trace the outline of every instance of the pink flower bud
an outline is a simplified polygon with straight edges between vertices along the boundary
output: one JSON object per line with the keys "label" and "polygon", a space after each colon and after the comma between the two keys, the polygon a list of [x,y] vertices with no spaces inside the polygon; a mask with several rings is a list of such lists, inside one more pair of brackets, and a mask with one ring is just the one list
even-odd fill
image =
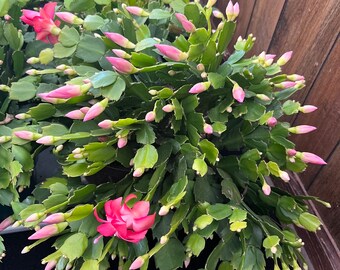
{"label": "pink flower bud", "polygon": [[0,232],[4,230],[8,227],[13,224],[15,220],[14,220],[13,216],[10,216],[6,218],[0,223]]}
{"label": "pink flower bud", "polygon": [[47,223],[51,224],[63,222],[65,221],[65,214],[63,213],[55,213],[53,214],[52,214],[47,217],[41,222],[46,223]]}
{"label": "pink flower bud", "polygon": [[316,127],[307,125],[301,125],[293,127],[292,127],[287,130],[290,132],[296,134],[305,134],[313,131],[317,129]]}
{"label": "pink flower bud", "polygon": [[205,91],[210,87],[211,83],[209,82],[200,82],[202,83],[198,83],[193,86],[189,91],[189,93],[193,94],[197,94],[201,93]]}
{"label": "pink flower bud", "polygon": [[209,124],[205,123],[204,126],[204,132],[207,134],[213,134],[213,127]]}
{"label": "pink flower bud", "polygon": [[10,21],[12,18],[10,15],[6,14],[5,13],[4,18],[6,21]]}
{"label": "pink flower bud", "polygon": [[181,24],[183,28],[184,28],[186,32],[191,33],[195,31],[196,29],[195,25],[193,23],[189,21],[185,15],[178,13],[175,14],[175,15],[177,19]]}
{"label": "pink flower bud", "polygon": [[303,105],[305,106],[301,106],[299,109],[300,112],[305,113],[309,113],[313,112],[318,109],[316,106],[310,105]]}
{"label": "pink flower bud", "polygon": [[136,45],[120,34],[116,33],[109,32],[105,32],[104,34],[115,43],[120,46],[124,48],[133,49],[134,49]]}
{"label": "pink flower bud", "polygon": [[34,222],[39,220],[44,214],[42,213],[34,213],[32,214],[28,217],[26,218],[25,222]]}
{"label": "pink flower bud", "polygon": [[163,235],[160,240],[160,244],[163,245],[164,245],[169,241],[169,237],[167,235]]}
{"label": "pink flower bud", "polygon": [[3,143],[5,143],[11,140],[13,138],[10,136],[0,136],[0,144]]}
{"label": "pink flower bud", "polygon": [[42,137],[36,141],[36,143],[46,145],[53,145],[58,139],[57,137],[49,136],[44,136]]}
{"label": "pink flower bud", "polygon": [[269,196],[271,192],[271,188],[265,181],[262,187],[262,190],[265,195],[268,196]]}
{"label": "pink flower bud", "polygon": [[143,175],[144,171],[144,168],[138,168],[136,169],[135,169],[133,173],[133,177],[136,177],[137,178]]}
{"label": "pink flower bud", "polygon": [[36,137],[35,133],[28,131],[17,131],[13,133],[15,134],[14,135],[19,138],[22,139],[31,141],[35,139],[36,139]]}
{"label": "pink flower bud", "polygon": [[301,159],[304,163],[310,163],[319,165],[323,165],[327,164],[322,158],[312,153],[306,152],[297,152],[296,156]]}
{"label": "pink flower bud", "polygon": [[287,78],[288,79],[292,81],[300,81],[305,80],[305,77],[301,75],[295,74],[291,74],[293,75],[288,75]]}
{"label": "pink flower bud", "polygon": [[80,86],[78,85],[65,85],[65,86],[58,88],[52,91],[47,94],[47,97],[52,98],[58,98],[67,99],[75,97],[82,95],[82,91]]}
{"label": "pink flower bud", "polygon": [[75,15],[69,12],[56,12],[56,16],[62,20],[63,21],[72,24],[82,24],[83,22],[83,20],[79,18]]}
{"label": "pink flower bud", "polygon": [[137,6],[129,6],[125,7],[128,12],[133,15],[140,16],[145,16],[145,17],[149,16],[149,13],[147,12],[143,9]]}
{"label": "pink flower bud", "polygon": [[162,110],[165,112],[169,113],[173,111],[174,111],[175,108],[174,105],[170,104],[163,106]]}
{"label": "pink flower bud", "polygon": [[26,63],[30,64],[33,65],[31,64],[36,64],[40,62],[40,59],[36,57],[29,57],[31,58],[27,59]]}
{"label": "pink flower bud", "polygon": [[296,155],[297,151],[294,149],[287,149],[287,151],[286,152],[289,157],[294,157]]}
{"label": "pink flower bud", "polygon": [[38,73],[36,69],[30,69],[26,71],[26,75],[27,74],[31,76],[38,75]]}
{"label": "pink flower bud", "polygon": [[155,112],[153,111],[151,111],[147,113],[145,117],[145,121],[150,122],[154,121],[156,116]]}
{"label": "pink flower bud", "polygon": [[130,270],[139,269],[145,262],[146,261],[142,258],[144,257],[139,256],[131,265],[129,269]]}
{"label": "pink flower bud", "polygon": [[36,240],[50,237],[56,235],[65,229],[68,225],[68,223],[67,222],[63,222],[61,223],[48,225],[42,228],[33,234],[27,239],[32,240]]}
{"label": "pink flower bud", "polygon": [[15,114],[15,118],[21,120],[27,119],[32,117],[31,116],[31,115],[25,113],[21,113],[16,115]]}
{"label": "pink flower bud", "polygon": [[267,101],[265,102],[271,101],[271,98],[264,94],[256,94],[256,97],[263,101]]}
{"label": "pink flower bud", "polygon": [[293,52],[291,51],[289,51],[285,53],[278,59],[277,64],[280,66],[284,65],[291,59],[292,55]]}
{"label": "pink flower bud", "polygon": [[232,94],[234,99],[241,103],[243,102],[245,97],[245,93],[243,89],[236,83],[235,85],[234,83],[234,86],[232,90]]}
{"label": "pink flower bud", "polygon": [[122,148],[126,146],[128,141],[127,137],[122,137],[118,139],[117,146],[118,148]]}
{"label": "pink flower bud", "polygon": [[278,84],[275,84],[275,87],[283,89],[294,87],[296,84],[296,82],[288,81],[284,81],[286,82],[282,82]]}
{"label": "pink flower bud", "polygon": [[223,13],[218,10],[213,10],[213,16],[220,19],[224,18],[224,17]]}
{"label": "pink flower bud", "polygon": [[115,70],[121,73],[126,74],[132,74],[138,72],[138,69],[133,66],[130,62],[124,59],[117,57],[106,57],[106,58],[112,65]]}
{"label": "pink flower bud", "polygon": [[71,111],[66,114],[65,113],[65,117],[76,120],[82,120],[84,118],[85,114],[80,110],[75,110]]}
{"label": "pink flower bud", "polygon": [[235,5],[233,5],[232,1],[229,1],[229,2],[226,8],[226,14],[229,22],[230,21],[234,21],[237,17],[239,14],[239,5],[237,1]]}
{"label": "pink flower bud", "polygon": [[46,265],[44,270],[50,270],[54,269],[57,264],[57,260],[53,260],[49,261]]}
{"label": "pink flower bud", "polygon": [[285,182],[287,182],[291,179],[290,178],[287,172],[283,171],[280,171],[279,174],[280,178]]}
{"label": "pink flower bud", "polygon": [[119,49],[113,49],[112,52],[118,57],[126,59],[130,59],[131,57],[131,55],[127,53],[123,50]]}
{"label": "pink flower bud", "polygon": [[53,98],[49,97],[48,98],[48,94],[50,93],[42,93],[38,94],[38,95],[42,100],[50,103],[55,104],[65,103],[68,100],[66,99]]}
{"label": "pink flower bud", "polygon": [[169,206],[162,206],[159,211],[158,213],[160,216],[164,216],[168,214],[170,209]]}
{"label": "pink flower bud", "polygon": [[99,102],[98,102],[92,106],[86,114],[83,120],[85,122],[93,119],[102,113],[108,105],[108,99],[106,98]]}
{"label": "pink flower bud", "polygon": [[102,121],[97,125],[101,128],[106,129],[111,129],[113,126],[113,121],[109,120],[104,120]]}
{"label": "pink flower bud", "polygon": [[270,117],[267,121],[267,125],[270,127],[275,127],[277,124],[277,119],[274,117]]}
{"label": "pink flower bud", "polygon": [[188,55],[187,53],[181,51],[175,47],[170,45],[160,44],[155,44],[155,46],[160,52],[162,54],[166,57],[174,61],[182,61],[187,59]]}

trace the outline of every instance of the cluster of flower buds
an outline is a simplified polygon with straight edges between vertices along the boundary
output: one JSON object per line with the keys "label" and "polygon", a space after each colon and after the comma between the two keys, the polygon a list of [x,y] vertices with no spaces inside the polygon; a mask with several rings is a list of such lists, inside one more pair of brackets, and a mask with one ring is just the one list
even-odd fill
{"label": "cluster of flower buds", "polygon": [[229,0],[229,2],[226,8],[226,14],[228,21],[233,21],[238,17],[240,9],[239,10],[239,5],[237,1],[234,5],[231,0],[230,2]]}
{"label": "cluster of flower buds", "polygon": [[253,61],[256,63],[258,63],[264,67],[266,67],[270,66],[273,62],[276,55],[272,54],[266,54],[266,53],[264,50],[258,57],[256,60]]}

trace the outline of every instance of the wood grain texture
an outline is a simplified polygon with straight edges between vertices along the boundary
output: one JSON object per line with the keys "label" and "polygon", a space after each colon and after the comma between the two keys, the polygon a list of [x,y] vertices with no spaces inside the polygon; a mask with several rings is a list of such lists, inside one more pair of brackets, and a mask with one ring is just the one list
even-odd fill
{"label": "wood grain texture", "polygon": [[340,152],[340,145],[338,144],[330,159],[329,164],[325,167],[323,167],[317,177],[308,190],[309,194],[317,196],[331,203],[332,207],[331,209],[326,209],[322,206],[318,206],[318,209],[321,216],[338,245],[340,247],[340,218],[339,220],[340,212],[340,176],[339,172]]}
{"label": "wood grain texture", "polygon": [[256,41],[254,46],[252,50],[252,54],[258,54],[263,51],[267,51],[272,39],[278,22],[283,8],[286,0],[277,0],[273,1],[269,0],[261,0],[256,2],[250,23],[248,29],[248,34],[252,33],[256,37]]}
{"label": "wood grain texture", "polygon": [[[307,114],[300,113],[294,122],[293,126],[305,124],[315,126],[319,129],[309,134],[299,135],[294,136],[292,139],[296,144],[296,149],[307,152],[315,153],[325,159],[329,161],[333,150],[336,146],[340,138],[340,91],[338,81],[340,77],[339,63],[340,61],[340,39],[337,39],[337,41],[329,55],[317,79],[305,101],[305,104],[311,104],[317,106],[319,109],[313,113]],[[305,172],[301,174],[301,178],[307,189],[312,183],[317,174],[322,167],[315,165],[311,165]],[[329,170],[327,165],[324,170]],[[336,174],[336,170],[332,173]],[[340,159],[338,161],[340,164]]]}
{"label": "wood grain texture", "polygon": [[305,76],[307,83],[307,89],[299,92],[293,97],[298,100],[304,100],[308,93],[308,89],[313,83],[319,72],[320,68],[338,35],[340,28],[340,6],[338,0],[307,0],[301,1],[291,0],[287,0],[282,12],[269,48],[269,52],[280,55],[286,51],[293,50],[294,54],[290,62],[284,67],[284,71],[288,73],[299,73]]}

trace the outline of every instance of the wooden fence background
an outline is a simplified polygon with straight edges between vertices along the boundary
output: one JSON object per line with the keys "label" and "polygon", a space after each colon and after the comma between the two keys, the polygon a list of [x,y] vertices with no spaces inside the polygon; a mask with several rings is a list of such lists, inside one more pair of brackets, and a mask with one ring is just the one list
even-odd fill
{"label": "wooden fence background", "polygon": [[[327,166],[322,166],[311,165],[305,172],[300,175],[303,184],[308,193],[319,197],[331,203],[333,208],[329,209],[322,206],[316,206],[325,224],[328,228],[336,243],[340,247],[340,150],[339,142],[340,128],[340,83],[336,80],[340,80],[340,44],[339,40],[340,20],[340,0],[238,0],[240,7],[239,21],[234,40],[240,35],[244,37],[252,32],[257,39],[252,53],[256,54],[265,51],[279,56],[286,51],[293,51],[293,58],[283,69],[288,74],[298,73],[305,76],[307,87],[295,94],[292,98],[299,101],[303,104],[311,104],[320,108],[315,112],[310,114],[303,114],[287,119],[294,125],[306,124],[316,126],[318,130],[306,135],[297,135],[292,139],[296,144],[296,149],[318,154],[328,162]],[[218,0],[216,6],[221,10],[225,10],[228,0]]]}

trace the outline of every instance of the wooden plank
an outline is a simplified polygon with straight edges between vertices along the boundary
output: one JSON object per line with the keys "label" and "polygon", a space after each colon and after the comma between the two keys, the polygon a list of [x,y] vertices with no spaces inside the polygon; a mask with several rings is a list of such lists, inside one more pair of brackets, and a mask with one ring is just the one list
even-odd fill
{"label": "wooden plank", "polygon": [[248,34],[252,33],[256,37],[256,41],[252,50],[252,54],[258,54],[263,51],[267,51],[272,39],[283,8],[286,1],[284,0],[278,0],[274,1],[268,0],[262,0],[256,2],[250,23],[248,29]]}
{"label": "wooden plank", "polygon": [[[311,262],[311,266],[316,270],[338,270],[340,265],[340,252],[338,247],[329,230],[330,228],[326,221],[322,223],[326,225],[323,225],[321,230],[315,233],[309,232],[304,229],[298,228],[300,227],[295,227],[298,234],[305,243],[304,249],[307,253],[308,257],[308,263]],[[301,180],[297,174],[294,173],[290,174],[291,180],[288,185],[280,181],[274,182],[277,186],[295,195],[303,195],[307,196],[308,194]],[[315,203],[311,201],[307,201],[309,208],[311,213],[317,216],[322,220],[322,216],[319,214],[326,210],[325,206],[316,207]]]}
{"label": "wooden plank", "polygon": [[340,176],[339,172],[340,154],[340,146],[339,143],[337,147],[331,157],[328,165],[322,169],[315,180],[312,184],[308,191],[312,195],[318,196],[318,197],[331,203],[332,207],[331,209],[326,209],[320,205],[318,208],[322,218],[329,229],[336,242],[340,247],[340,218],[339,220],[340,212],[340,196],[339,198],[340,190]]}
{"label": "wooden plank", "polygon": [[338,35],[340,28],[340,6],[338,0],[307,0],[301,1],[291,0],[287,0],[277,25],[276,30],[269,48],[269,52],[279,55],[290,50],[294,51],[293,59],[283,68],[288,73],[298,73],[305,76],[307,83],[307,90],[299,91],[294,97],[299,100],[304,100],[308,92],[308,88],[313,82],[320,68]]}
{"label": "wooden plank", "polygon": [[[317,106],[319,109],[313,113],[307,114],[300,113],[293,125],[295,126],[305,124],[315,126],[318,128],[314,133],[293,136],[292,139],[296,144],[296,149],[307,152],[315,153],[326,160],[330,156],[332,151],[336,146],[340,138],[340,132],[335,130],[335,128],[340,126],[340,93],[338,83],[340,76],[339,61],[340,63],[340,39],[338,39],[327,59],[318,77],[305,102],[305,104],[311,104]],[[322,167],[314,165],[311,165],[305,172],[301,174],[301,178],[308,190],[316,175]]]}

